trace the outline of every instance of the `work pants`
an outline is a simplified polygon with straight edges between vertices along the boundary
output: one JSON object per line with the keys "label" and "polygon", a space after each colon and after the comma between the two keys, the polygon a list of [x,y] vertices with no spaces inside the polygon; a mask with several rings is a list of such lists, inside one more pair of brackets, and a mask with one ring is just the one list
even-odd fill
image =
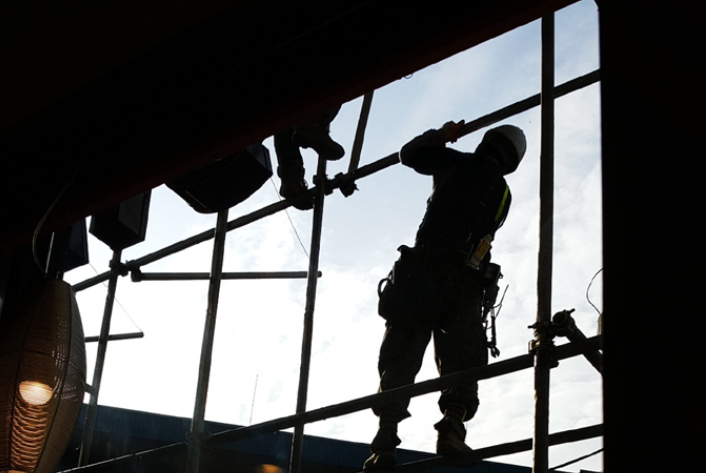
{"label": "work pants", "polygon": [[[431,272],[429,279],[433,281],[431,313],[425,320],[399,319],[393,322],[388,321],[381,347],[378,367],[380,375],[380,392],[412,384],[421,367],[424,353],[433,333],[436,365],[441,376],[487,364],[486,333],[481,321],[481,307],[482,289],[473,269],[466,267],[454,269],[442,266],[426,268]],[[478,384],[474,381],[441,391],[439,406],[442,413],[453,403],[466,409],[464,421],[471,419],[478,408]],[[374,409],[375,413],[390,412],[400,420],[409,417],[408,407],[409,398],[399,398],[391,403]]]}

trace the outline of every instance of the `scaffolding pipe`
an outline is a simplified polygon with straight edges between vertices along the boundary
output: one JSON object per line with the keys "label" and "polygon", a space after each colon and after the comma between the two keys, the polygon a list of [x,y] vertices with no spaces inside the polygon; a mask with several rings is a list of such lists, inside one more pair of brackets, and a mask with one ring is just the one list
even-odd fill
{"label": "scaffolding pipe", "polygon": [[[490,458],[530,451],[533,443],[532,438],[473,450],[462,454],[454,459],[439,456],[413,462],[398,466],[393,470],[399,473],[411,473],[449,466],[453,466],[458,469],[465,468],[473,468],[477,462]],[[599,424],[592,426],[554,433],[549,436],[549,445],[556,445],[595,438],[603,435],[603,425]]]}
{"label": "scaffolding pipe", "polygon": [[358,168],[364,139],[365,130],[369,115],[373,98],[374,91],[370,91],[363,96],[363,101],[351,154],[351,158],[348,169],[348,172],[352,172]]}
{"label": "scaffolding pipe", "polygon": [[199,369],[197,388],[194,411],[191,428],[188,438],[188,452],[187,473],[199,473],[201,447],[204,427],[204,418],[206,407],[215,331],[218,301],[223,263],[227,221],[228,217],[228,210],[218,211],[215,233],[212,264],[209,282],[208,301]]}
{"label": "scaffolding pipe", "polygon": [[[210,277],[210,273],[200,272],[151,272],[145,273],[138,270],[133,270],[131,276],[133,282],[154,281],[175,281],[208,280]],[[222,273],[222,281],[227,280],[282,279],[306,279],[308,273],[305,271],[294,271],[288,272],[284,271],[282,272],[226,272]],[[322,273],[319,271],[316,276],[321,277]]]}
{"label": "scaffolding pipe", "polygon": [[542,79],[541,102],[541,148],[540,181],[540,245],[538,263],[538,309],[535,327],[535,339],[533,351],[535,356],[534,388],[535,392],[535,412],[533,446],[533,473],[547,473],[549,469],[548,449],[549,445],[549,428],[550,370],[552,366],[553,335],[550,330],[551,310],[554,204],[554,108],[555,104],[554,87],[554,13],[542,18]]}
{"label": "scaffolding pipe", "polygon": [[[574,310],[564,310],[556,313],[552,318],[552,327],[556,336],[565,336],[571,343],[582,343],[588,339],[582,331],[578,328],[574,319],[571,315]],[[598,372],[603,375],[603,357],[599,350],[593,349],[588,349],[583,351],[583,355]]]}
{"label": "scaffolding pipe", "polygon": [[[447,389],[468,383],[475,379],[480,381],[534,367],[534,357],[530,354],[524,354],[517,357],[480,367],[472,368],[433,379],[371,395],[318,409],[273,420],[247,427],[243,427],[213,434],[205,438],[205,446],[214,447],[253,436],[294,427],[298,423],[309,423],[349,414],[374,407],[390,403],[395,399],[403,398],[407,399]],[[556,359],[561,360],[580,355],[584,349],[601,347],[601,335],[587,339],[583,344],[566,344],[556,348]]]}
{"label": "scaffolding pipe", "polygon": [[[541,105],[541,94],[536,94],[525,99],[478,118],[463,125],[461,129],[460,136],[464,136]],[[596,70],[562,84],[554,89],[554,97],[558,98],[593,84],[600,80],[600,71]],[[366,177],[390,166],[399,163],[398,153],[393,153],[379,160],[361,167],[351,173],[354,181]]]}
{"label": "scaffolding pipe", "polygon": [[[326,181],[326,160],[319,156],[316,180],[316,187],[317,191],[314,208],[310,255],[307,284],[306,297],[299,383],[296,411],[296,415],[305,413],[306,407],[311,355],[313,326],[317,285],[322,225],[324,209]],[[295,423],[292,443],[289,473],[300,473],[304,430],[304,422]]]}
{"label": "scaffolding pipe", "polygon": [[84,432],[80,449],[79,460],[78,466],[82,466],[89,463],[90,453],[95,427],[98,399],[108,342],[112,315],[114,304],[118,278],[118,264],[119,266],[122,250],[114,250],[110,266],[111,267],[108,288],[98,342],[97,355],[90,392],[89,402],[87,407],[84,425]]}
{"label": "scaffolding pipe", "polygon": [[[108,467],[112,471],[121,466],[125,468],[124,463],[131,462],[160,454],[167,455],[167,454],[176,455],[182,454],[185,448],[185,444],[181,443],[159,447],[155,449],[126,455],[87,466],[63,471],[58,473],[66,473],[79,472],[88,473],[95,469],[106,472]],[[457,458],[456,467],[491,458],[518,453],[531,450],[532,446],[532,439],[526,439],[483,448],[476,449],[464,454]],[[602,436],[604,427],[602,424],[590,426],[550,434],[550,445],[557,445],[591,439]],[[435,457],[428,459],[397,466],[393,471],[400,473],[410,473],[450,465],[452,461],[448,458]]]}
{"label": "scaffolding pipe", "polygon": [[[215,234],[215,229],[210,229],[171,245],[137,259],[125,263],[124,266],[128,272],[177,253],[181,251],[214,238]],[[246,225],[278,212],[291,206],[296,199],[294,198],[280,201],[269,205],[251,213],[238,218],[227,224],[227,231],[235,229]],[[108,279],[108,271],[74,285],[73,288],[77,292],[101,283]]]}
{"label": "scaffolding pipe", "polygon": [[[541,102],[540,93],[527,98],[467,123],[461,128],[463,136],[538,106]],[[214,237],[214,229],[211,229],[135,260],[126,262],[124,266],[129,270],[133,270],[154,262],[208,240]],[[280,201],[238,218],[228,224],[228,231],[241,227],[292,206],[294,199]],[[589,73],[569,81],[555,88],[555,98],[560,97],[600,81],[600,73],[598,69]],[[386,168],[399,162],[398,153],[393,153],[379,160],[359,168],[349,173],[355,181]],[[87,289],[108,280],[110,273],[105,272],[72,286],[75,292]],[[315,196],[316,188],[311,188],[308,192]],[[339,183],[333,182],[333,188],[338,187]]]}
{"label": "scaffolding pipe", "polygon": [[[411,385],[402,387],[334,405],[246,427],[242,427],[217,433],[205,437],[204,446],[211,448],[263,434],[291,428],[298,422],[309,423],[349,414],[376,406],[390,403],[394,397],[414,397],[449,388],[467,382],[472,378],[479,380],[491,379],[503,375],[530,368],[534,365],[533,355],[527,354],[488,365],[469,369]],[[93,465],[64,471],[65,473],[77,471],[88,472],[107,463],[116,463],[140,457],[146,457],[161,454],[174,454],[185,448],[185,441],[99,463]],[[556,349],[557,359],[561,360],[580,355],[586,349],[600,349],[603,336],[595,336],[579,344],[565,344]],[[574,441],[602,436],[601,426],[594,426],[571,431],[563,437],[555,437],[562,434],[554,434],[550,436],[551,444]],[[496,447],[488,447],[482,450],[492,449],[485,457],[498,456],[508,454],[505,446],[518,444],[514,442]],[[525,450],[530,450],[533,441],[529,440],[530,444]],[[583,437],[573,432],[585,432]],[[523,450],[515,450],[508,453],[516,453]],[[587,429],[597,429],[592,433]]]}
{"label": "scaffolding pipe", "polygon": [[[110,335],[107,337],[107,341],[113,341],[135,339],[144,338],[144,332],[133,332],[131,333],[127,333]],[[84,339],[85,343],[91,343],[100,341],[100,336],[89,336]]]}

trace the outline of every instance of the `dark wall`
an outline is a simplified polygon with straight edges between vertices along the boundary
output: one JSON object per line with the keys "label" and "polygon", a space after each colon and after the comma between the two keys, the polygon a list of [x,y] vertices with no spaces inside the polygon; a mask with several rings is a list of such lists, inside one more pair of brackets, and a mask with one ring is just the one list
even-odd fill
{"label": "dark wall", "polygon": [[705,166],[704,93],[704,2],[682,1],[662,4],[637,1],[626,2],[600,1],[602,135],[605,374],[604,385],[605,471],[703,471],[705,446],[703,433],[705,385],[704,349],[705,311],[703,292],[705,248],[704,222]]}

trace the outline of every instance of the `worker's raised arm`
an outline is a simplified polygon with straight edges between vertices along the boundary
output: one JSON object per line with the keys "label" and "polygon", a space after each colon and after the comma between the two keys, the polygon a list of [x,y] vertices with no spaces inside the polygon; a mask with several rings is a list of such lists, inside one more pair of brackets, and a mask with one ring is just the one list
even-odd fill
{"label": "worker's raised arm", "polygon": [[448,122],[439,129],[431,129],[416,137],[402,147],[399,154],[400,162],[405,165],[414,169],[421,174],[431,175],[437,170],[443,169],[455,165],[458,160],[456,153],[451,153],[445,146],[447,142],[455,142],[457,138],[457,133],[464,122],[461,121],[457,123]]}

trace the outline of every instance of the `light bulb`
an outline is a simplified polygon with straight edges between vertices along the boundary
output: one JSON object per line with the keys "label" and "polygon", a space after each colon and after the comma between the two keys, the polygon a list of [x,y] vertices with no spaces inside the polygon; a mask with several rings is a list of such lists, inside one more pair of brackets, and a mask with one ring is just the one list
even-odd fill
{"label": "light bulb", "polygon": [[40,406],[45,404],[52,398],[53,390],[47,385],[43,383],[35,381],[24,381],[20,383],[19,389],[22,399],[30,405]]}

